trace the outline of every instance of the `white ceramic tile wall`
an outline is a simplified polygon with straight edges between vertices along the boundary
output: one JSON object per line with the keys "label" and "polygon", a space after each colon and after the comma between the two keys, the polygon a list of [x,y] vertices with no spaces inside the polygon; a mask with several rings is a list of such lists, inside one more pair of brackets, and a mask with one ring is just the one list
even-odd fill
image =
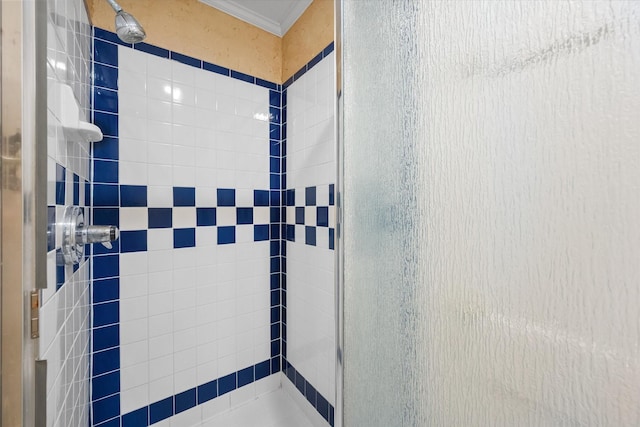
{"label": "white ceramic tile wall", "polygon": [[[236,244],[218,245],[214,227],[197,227],[195,247],[174,249],[172,229],[149,229],[147,252],[120,253],[121,414],[129,412],[270,358],[270,254],[269,241],[253,242],[253,227],[236,226]],[[268,116],[269,91],[264,88],[125,47],[119,46],[119,184],[147,186],[149,207],[173,207],[172,187],[196,187],[196,206],[216,207],[216,188],[235,188],[237,206],[253,206],[253,189],[269,189],[269,123],[256,118]],[[147,230],[146,208],[120,208],[120,224],[123,229]],[[227,395],[186,411],[160,423],[187,425],[203,416],[205,406],[229,399]],[[174,208],[173,227],[196,227],[195,207]],[[230,225],[236,225],[235,208],[217,208],[217,225],[225,225],[226,213],[230,213]],[[255,208],[254,223],[268,223],[268,208]],[[252,235],[244,236],[245,227]],[[246,390],[256,390],[251,383]]]}
{"label": "white ceramic tile wall", "polygon": [[[268,89],[129,48],[118,47],[119,56],[120,184],[137,185],[148,185],[149,194],[157,194],[172,186],[207,188],[269,189],[268,135],[270,123],[255,118],[268,117]],[[156,202],[155,208],[162,203],[171,205],[171,199],[165,197]]]}
{"label": "white ceramic tile wall", "polygon": [[[331,404],[335,406],[335,353],[334,266],[334,251],[330,249],[324,233],[318,233],[317,246],[306,245],[304,239],[304,227],[296,225],[296,242],[287,241],[287,359]],[[296,189],[296,198],[304,197],[306,187],[317,186],[317,206],[329,205],[328,184],[335,184],[336,177],[334,120],[335,116],[335,54],[331,53],[287,88],[287,187]],[[330,206],[329,227],[335,227],[335,207]],[[306,208],[306,215],[315,215],[315,207]],[[287,223],[294,211],[288,209]]]}
{"label": "white ceramic tile wall", "polygon": [[320,186],[326,184],[334,184],[336,179],[335,124],[335,53],[331,53],[288,87],[287,95],[287,187],[301,189],[310,186]]}
{"label": "white ceramic tile wall", "polygon": [[60,96],[56,82],[67,84],[72,87],[74,95],[80,106],[81,114],[85,120],[89,120],[90,100],[89,96],[90,78],[90,57],[91,39],[89,22],[83,0],[47,0],[48,10],[47,33],[47,79],[48,101],[48,143],[47,150],[49,158],[74,172],[85,179],[89,180],[89,159],[90,147],[88,142],[71,142],[64,138],[59,120],[60,108],[59,104]]}
{"label": "white ceramic tile wall", "polygon": [[[42,291],[40,351],[39,357],[48,361],[47,384],[47,426],[84,427],[89,424],[89,339],[90,317],[89,261],[83,261],[76,271],[70,266],[65,267],[63,272],[56,266],[56,251],[54,246],[47,255],[47,289]],[[59,91],[56,83],[64,83],[71,86],[85,120],[89,119],[90,52],[91,42],[89,21],[83,0],[47,0],[47,87],[48,91],[47,188],[47,203],[55,212],[55,218],[61,218],[64,205],[74,204],[73,175],[79,176],[79,199],[75,201],[81,206],[85,206],[85,182],[90,180],[89,144],[69,141],[64,136],[59,119]],[[65,184],[58,188],[64,192],[56,204],[56,168],[65,170]],[[59,246],[61,232],[57,229],[55,246]],[[62,277],[64,283],[56,293],[56,284]]]}
{"label": "white ceramic tile wall", "polygon": [[88,425],[89,409],[89,354],[90,302],[89,279],[89,263],[85,262],[65,284],[44,303],[40,311],[41,320],[40,351],[40,358],[47,360],[47,426],[62,426],[84,427]]}

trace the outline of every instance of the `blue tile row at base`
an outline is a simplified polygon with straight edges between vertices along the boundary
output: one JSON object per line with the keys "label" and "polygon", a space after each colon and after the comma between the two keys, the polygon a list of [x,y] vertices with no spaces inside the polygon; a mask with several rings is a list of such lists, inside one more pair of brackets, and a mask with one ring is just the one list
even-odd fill
{"label": "blue tile row at base", "polygon": [[283,360],[283,371],[288,379],[295,385],[298,390],[316,410],[332,427],[334,426],[335,408],[329,403],[327,399],[323,396],[304,378],[300,372],[296,370],[294,366],[286,360]]}
{"label": "blue tile row at base", "polygon": [[[93,425],[97,427],[146,427],[216,398],[244,386],[280,371],[280,357],[275,357],[256,364],[182,392],[120,416],[120,397],[118,393],[92,402]],[[105,394],[99,388],[103,383],[105,387],[113,387],[112,381],[99,381],[93,380],[93,394],[101,396]]]}

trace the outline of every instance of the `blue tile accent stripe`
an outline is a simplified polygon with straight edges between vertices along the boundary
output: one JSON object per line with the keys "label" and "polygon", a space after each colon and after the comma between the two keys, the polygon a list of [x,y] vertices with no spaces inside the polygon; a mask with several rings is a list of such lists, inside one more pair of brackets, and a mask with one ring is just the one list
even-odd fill
{"label": "blue tile accent stripe", "polygon": [[149,405],[149,423],[152,424],[156,423],[170,417],[174,414],[174,398],[172,397],[167,398]]}
{"label": "blue tile accent stripe", "polygon": [[[91,363],[92,367],[90,405],[90,425],[120,426],[120,391],[119,280],[119,251],[134,250],[137,244],[143,244],[134,240],[140,236],[124,233],[109,252],[99,244],[93,248],[92,307],[93,324],[92,335]],[[144,201],[140,196],[140,190],[123,188],[118,187],[118,106],[118,65],[117,44],[123,45],[116,35],[98,28],[94,28],[92,115],[95,123],[101,128],[106,137],[102,143],[93,146],[93,199],[91,204],[93,208],[93,224],[107,225],[111,224],[119,226],[119,209],[122,195],[128,204],[146,204],[146,187],[144,193]],[[126,242],[126,246],[121,248],[121,242]],[[110,102],[105,102],[104,95]],[[147,244],[145,235],[144,246]]]}
{"label": "blue tile accent stripe", "polygon": [[256,79],[255,83],[260,86],[273,90],[278,90],[278,84],[262,79],[256,77]]}
{"label": "blue tile accent stripe", "polygon": [[170,59],[180,62],[187,65],[190,65],[197,68],[202,68],[202,61],[192,57],[175,52],[171,51],[170,52]]}
{"label": "blue tile accent stripe", "polygon": [[271,248],[270,254],[271,294],[270,340],[271,346],[271,372],[275,373],[282,369],[281,355],[282,343],[281,332],[283,325],[281,318],[281,312],[282,308],[279,296],[282,291],[284,255],[282,251],[282,236],[280,232],[283,218],[278,213],[282,206],[282,171],[281,166],[283,157],[282,146],[283,142],[281,132],[281,114],[278,114],[278,118],[273,117],[273,113],[280,111],[282,104],[282,97],[280,88],[269,90],[270,118],[269,133],[270,143],[269,156],[270,188],[269,205],[274,212],[270,215],[271,222],[269,231]]}
{"label": "blue tile accent stripe", "polygon": [[159,57],[168,58],[171,56],[168,50],[152,45],[145,43],[138,43],[132,46],[135,50],[139,50]]}
{"label": "blue tile accent stripe", "polygon": [[173,60],[188,65],[240,80],[263,87],[279,91],[282,89],[282,85],[272,82],[234,70],[198,59],[178,52],[168,50],[160,47],[145,43],[129,44],[121,41],[116,34],[94,26],[94,61],[103,65],[117,66],[117,50],[115,44],[128,47],[156,56]]}
{"label": "blue tile accent stripe", "polygon": [[237,79],[250,83],[255,84],[256,82],[255,77],[249,75],[238,71],[231,70],[231,77]]}
{"label": "blue tile accent stripe", "polygon": [[285,361],[285,366],[283,367],[283,371],[288,379],[295,385],[298,390],[326,421],[332,426],[334,427],[335,409],[324,396],[321,395],[302,375],[291,363]]}
{"label": "blue tile accent stripe", "polygon": [[[131,426],[147,426],[161,421],[195,406],[209,401],[239,388],[266,377],[271,374],[270,359],[261,362],[179,393],[128,413],[121,416],[122,427]],[[105,379],[107,384],[110,379],[116,376]],[[112,383],[110,387],[116,387]]]}
{"label": "blue tile accent stripe", "polygon": [[205,61],[204,63],[203,61],[203,69],[222,75],[226,76],[230,76],[231,70],[225,67],[219,66]]}

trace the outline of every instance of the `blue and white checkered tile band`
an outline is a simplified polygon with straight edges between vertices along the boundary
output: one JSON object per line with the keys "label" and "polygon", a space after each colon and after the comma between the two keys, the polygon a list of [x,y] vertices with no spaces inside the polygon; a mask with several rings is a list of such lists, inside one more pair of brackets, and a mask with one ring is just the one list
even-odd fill
{"label": "blue and white checkered tile band", "polygon": [[[147,186],[94,184],[94,224],[115,224],[121,227],[120,243],[120,252],[124,253],[150,250],[154,244],[162,245],[165,240],[173,243],[167,248],[184,248],[197,246],[198,229],[207,228],[215,231],[217,244],[229,244],[245,241],[264,241],[269,240],[271,208],[269,204],[269,190],[253,190],[253,200],[236,200],[236,190],[227,188],[209,189],[198,189],[191,187],[173,187],[173,207],[149,207],[147,201]],[[197,207],[196,191],[207,191],[216,193],[201,198],[205,200],[218,200],[214,203]]]}
{"label": "blue and white checkered tile band", "polygon": [[285,191],[286,211],[286,240],[294,242],[303,242],[308,245],[317,246],[321,241],[328,242],[328,248],[333,250],[335,246],[335,184],[307,187],[303,189],[289,189]]}

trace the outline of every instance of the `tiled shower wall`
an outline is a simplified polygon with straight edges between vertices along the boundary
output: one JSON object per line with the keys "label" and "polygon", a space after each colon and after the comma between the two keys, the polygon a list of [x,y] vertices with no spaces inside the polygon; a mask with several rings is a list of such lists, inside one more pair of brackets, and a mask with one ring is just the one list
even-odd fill
{"label": "tiled shower wall", "polygon": [[[286,83],[287,91],[274,84],[148,44],[125,45],[113,34],[96,28],[94,44],[94,120],[108,137],[94,146],[93,223],[119,225],[122,234],[110,251],[98,245],[94,250],[92,424],[101,426],[192,425],[222,409],[280,385],[281,356],[287,358],[287,342],[291,351],[284,371],[315,409],[333,425],[334,384],[333,252],[335,235],[335,183],[333,43]],[[287,93],[291,94],[289,107],[290,145],[286,150]]]}
{"label": "tiled shower wall", "polygon": [[94,43],[94,120],[108,137],[94,148],[93,223],[119,225],[122,234],[111,250],[96,246],[94,254],[92,423],[97,426],[192,425],[233,404],[279,386],[280,356],[280,86],[147,44],[123,45],[113,34],[96,28]]}
{"label": "tiled shower wall", "polygon": [[55,225],[62,220],[65,206],[77,206],[84,207],[89,204],[90,154],[89,143],[72,141],[65,135],[60,122],[60,96],[58,84],[68,84],[72,89],[85,121],[89,118],[90,59],[91,39],[90,27],[83,0],[47,0],[47,84],[48,95],[47,168],[48,240],[47,271],[47,289],[41,292],[39,358],[47,360],[47,397],[46,414],[47,426],[74,427],[84,427],[88,425],[89,413],[89,346],[90,310],[89,262],[87,256],[78,266],[63,265],[60,249],[61,243],[61,229]]}
{"label": "tiled shower wall", "polygon": [[284,370],[287,376],[321,415],[333,425],[335,398],[335,320],[334,278],[336,150],[335,145],[335,57],[332,44],[294,75],[293,82],[285,82],[283,97],[286,101],[283,127],[286,131],[286,151],[285,156],[287,189],[285,194],[287,255],[286,260],[286,304],[285,345],[283,352],[286,362]]}

